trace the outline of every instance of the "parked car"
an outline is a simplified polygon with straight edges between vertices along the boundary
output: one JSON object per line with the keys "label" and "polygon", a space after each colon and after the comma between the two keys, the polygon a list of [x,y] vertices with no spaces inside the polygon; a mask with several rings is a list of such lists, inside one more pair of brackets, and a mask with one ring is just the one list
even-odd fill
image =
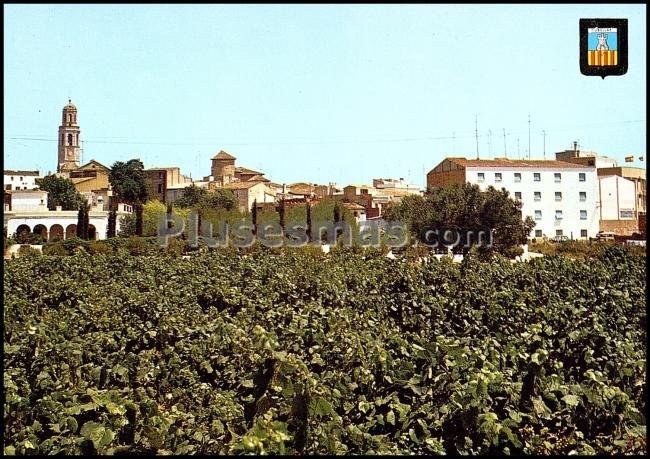
{"label": "parked car", "polygon": [[549,240],[551,240],[553,242],[565,242],[569,240],[568,236],[562,235],[557,235],[559,236],[555,236]]}

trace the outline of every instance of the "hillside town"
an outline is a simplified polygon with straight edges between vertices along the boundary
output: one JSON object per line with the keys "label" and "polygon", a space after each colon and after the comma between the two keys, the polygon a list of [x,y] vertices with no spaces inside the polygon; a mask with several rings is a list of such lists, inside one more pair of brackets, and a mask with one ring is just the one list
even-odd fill
{"label": "hillside town", "polygon": [[[276,209],[280,202],[286,204],[315,203],[327,197],[335,200],[352,213],[357,222],[381,220],[386,209],[409,195],[423,195],[426,191],[452,184],[475,183],[483,190],[492,187],[507,190],[512,198],[521,202],[522,217],[530,216],[536,222],[529,238],[560,240],[590,240],[600,234],[619,236],[645,235],[646,205],[646,169],[620,165],[614,160],[596,152],[583,150],[574,141],[573,148],[555,153],[555,159],[514,159],[503,157],[488,159],[448,157],[432,167],[426,175],[426,190],[401,178],[368,178],[368,184],[337,185],[335,178],[329,183],[276,183],[263,172],[239,165],[238,158],[230,152],[219,150],[211,159],[209,174],[198,180],[182,174],[182,165],[150,167],[144,170],[149,198],[169,205],[182,197],[187,187],[193,186],[209,190],[224,189],[233,191],[241,212],[250,212],[255,204],[260,209]],[[58,134],[57,176],[68,178],[90,206],[89,219],[89,238],[99,240],[107,238],[109,211],[114,208],[119,216],[131,214],[134,208],[127,202],[117,202],[109,181],[110,167],[92,159],[81,165],[81,127],[76,106],[70,100],[63,108]],[[41,235],[44,241],[64,240],[76,236],[77,214],[76,210],[47,209],[48,193],[39,189],[38,180],[46,175],[42,171],[4,169],[4,224],[9,235],[22,232],[28,232]],[[121,219],[117,218],[118,230]]]}

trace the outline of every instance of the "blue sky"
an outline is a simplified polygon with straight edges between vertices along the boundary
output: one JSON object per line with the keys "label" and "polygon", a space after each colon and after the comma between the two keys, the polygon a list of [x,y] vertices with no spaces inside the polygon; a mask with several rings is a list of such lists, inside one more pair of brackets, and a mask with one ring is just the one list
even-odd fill
{"label": "blue sky", "polygon": [[[425,183],[425,173],[449,155],[475,157],[475,117],[477,113],[480,158],[504,156],[504,127],[507,157],[528,156],[528,113],[531,119],[531,158],[543,158],[544,129],[547,158],[578,140],[582,147],[622,160],[625,155],[645,156],[646,68],[646,5],[499,6],[495,5],[446,6],[442,5],[156,5],[138,6],[116,5],[4,5],[4,168],[56,170],[56,137],[62,109],[70,96],[78,108],[85,161],[92,158],[110,166],[114,161],[140,157],[147,167],[177,165],[194,178],[209,175],[211,157],[222,148],[238,158],[237,164],[262,170],[275,182],[368,183],[375,177],[404,177],[417,184]],[[629,18],[629,70],[625,76],[601,78],[582,76],[579,71],[579,21],[581,17]]]}

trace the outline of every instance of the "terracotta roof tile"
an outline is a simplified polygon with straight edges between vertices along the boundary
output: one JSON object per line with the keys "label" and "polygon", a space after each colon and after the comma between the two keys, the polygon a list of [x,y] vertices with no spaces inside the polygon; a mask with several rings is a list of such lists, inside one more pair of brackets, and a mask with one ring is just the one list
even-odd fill
{"label": "terracotta roof tile", "polygon": [[498,159],[470,159],[455,157],[450,157],[446,159],[462,167],[516,167],[529,168],[533,167],[542,168],[584,168],[587,166],[556,160],[532,160]]}
{"label": "terracotta roof tile", "polygon": [[211,159],[222,159],[235,160],[236,158],[228,153],[222,150]]}

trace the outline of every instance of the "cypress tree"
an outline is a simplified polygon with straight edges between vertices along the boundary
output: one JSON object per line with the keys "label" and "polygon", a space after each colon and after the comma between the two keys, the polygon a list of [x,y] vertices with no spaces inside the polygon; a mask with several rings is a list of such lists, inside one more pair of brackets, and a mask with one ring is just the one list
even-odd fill
{"label": "cypress tree", "polygon": [[82,238],[83,230],[85,205],[82,203],[80,203],[78,211],[78,215],[76,229],[76,236],[80,238]]}
{"label": "cypress tree", "polygon": [[285,228],[285,201],[283,197],[280,202],[279,212],[280,224],[281,228],[284,234]]}
{"label": "cypress tree", "polygon": [[306,221],[307,230],[308,242],[311,243],[312,241],[312,223],[311,208],[311,204],[308,200],[307,203],[307,209],[306,207],[307,215],[307,223]]}
{"label": "cypress tree", "polygon": [[255,198],[252,209],[252,217],[253,233],[255,236],[257,229],[257,202]]}
{"label": "cypress tree", "polygon": [[135,207],[136,217],[135,226],[135,230],[136,236],[140,236],[140,238],[143,234],[143,208],[142,204],[138,203],[133,207]]}

